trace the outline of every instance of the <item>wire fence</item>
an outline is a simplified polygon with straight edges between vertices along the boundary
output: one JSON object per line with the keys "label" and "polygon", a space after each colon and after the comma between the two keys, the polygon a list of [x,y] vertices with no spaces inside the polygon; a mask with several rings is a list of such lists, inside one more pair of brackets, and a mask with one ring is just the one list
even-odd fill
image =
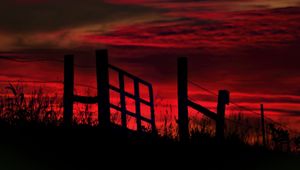
{"label": "wire fence", "polygon": [[[230,101],[230,105],[231,103],[234,107],[234,109],[241,113],[243,112],[247,112],[251,113],[251,116],[255,116],[257,118],[261,118],[261,113],[259,113],[256,111],[248,107],[244,106],[241,105],[234,102]],[[300,135],[300,132],[296,131],[297,130],[292,129],[286,125],[279,122],[275,121],[271,118],[265,115],[264,116],[265,121],[268,125],[268,123],[277,125],[286,129],[290,132],[295,134],[296,135]],[[215,97],[218,97],[218,94],[213,91],[208,89],[209,88],[204,87],[198,83],[194,81],[190,80],[188,80],[189,83],[194,86],[206,92]],[[251,128],[257,128],[252,125],[248,123],[237,121],[232,119],[228,117],[224,118],[228,121],[233,122],[242,126],[243,126]],[[196,99],[191,99],[194,100]]]}

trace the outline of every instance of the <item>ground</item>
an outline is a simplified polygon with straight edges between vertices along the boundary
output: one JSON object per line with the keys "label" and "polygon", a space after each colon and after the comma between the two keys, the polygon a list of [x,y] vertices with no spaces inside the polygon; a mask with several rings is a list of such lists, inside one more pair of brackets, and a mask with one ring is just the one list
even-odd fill
{"label": "ground", "polygon": [[261,148],[227,143],[221,145],[214,142],[203,142],[200,144],[196,142],[188,144],[181,144],[165,138],[144,134],[139,134],[135,132],[126,132],[119,128],[115,128],[108,130],[92,127],[83,127],[70,129],[60,128],[1,129],[2,137],[1,136],[0,169],[6,170],[36,170],[50,170],[73,169],[85,170],[94,169],[113,169],[117,168],[128,169],[147,169],[151,168],[160,169],[174,169],[180,167],[183,169],[200,169],[204,168],[213,169],[252,169],[250,170],[270,169],[299,170],[299,165],[300,157],[291,154],[266,151]]}

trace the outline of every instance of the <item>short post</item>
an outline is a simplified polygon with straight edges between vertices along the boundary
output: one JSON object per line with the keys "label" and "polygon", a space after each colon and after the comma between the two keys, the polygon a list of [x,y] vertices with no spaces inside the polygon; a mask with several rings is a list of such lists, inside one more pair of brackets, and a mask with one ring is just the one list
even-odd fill
{"label": "short post", "polygon": [[64,113],[63,122],[65,127],[70,127],[72,126],[73,112],[73,107],[74,89],[74,56],[72,55],[66,55],[64,58]]}
{"label": "short post", "polygon": [[137,131],[140,132],[142,131],[141,116],[140,98],[139,85],[138,79],[137,81],[135,78],[134,83],[134,93],[135,101],[136,117],[137,127]]}
{"label": "short post", "polygon": [[216,122],[216,137],[218,141],[222,143],[224,141],[224,137],[225,119],[225,113],[226,105],[230,104],[229,103],[229,95],[230,97],[229,91],[225,90],[220,90],[219,93],[218,97],[217,114],[218,118]]}
{"label": "short post", "polygon": [[263,146],[266,147],[266,143],[265,132],[265,128],[264,113],[264,106],[265,105],[261,104],[261,126],[262,134]]}
{"label": "short post", "polygon": [[125,87],[124,74],[121,72],[119,72],[119,80],[120,96],[121,112],[121,118],[122,126],[125,130],[127,128],[126,107],[126,102]]}
{"label": "short post", "polygon": [[156,135],[157,133],[157,131],[155,123],[155,116],[154,103],[153,88],[151,84],[149,87],[150,106],[151,112],[151,121],[152,133]]}
{"label": "short post", "polygon": [[177,59],[177,79],[178,103],[178,122],[179,134],[179,138],[181,142],[187,142],[189,139],[189,129],[188,110],[188,76],[187,78],[188,74],[187,72],[188,68],[187,58],[186,57],[182,57]]}
{"label": "short post", "polygon": [[109,128],[110,126],[110,105],[109,86],[109,76],[108,51],[106,50],[97,50],[96,53],[96,62],[97,82],[97,86],[98,92],[97,90],[98,100],[98,121],[100,126],[105,128]]}

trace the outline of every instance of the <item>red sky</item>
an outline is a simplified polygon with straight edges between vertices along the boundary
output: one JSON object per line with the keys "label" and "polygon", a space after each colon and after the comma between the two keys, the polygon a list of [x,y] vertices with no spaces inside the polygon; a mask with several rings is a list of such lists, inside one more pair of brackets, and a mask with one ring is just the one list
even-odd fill
{"label": "red sky", "polygon": [[[20,55],[25,58],[49,58],[61,59],[65,53],[75,53],[77,64],[94,65],[94,49],[109,48],[111,63],[120,67],[153,83],[156,98],[159,103],[162,97],[164,104],[171,104],[176,112],[176,57],[187,56],[189,60],[189,79],[217,93],[218,89],[227,89],[231,91],[231,101],[258,111],[260,103],[264,103],[266,108],[266,115],[295,127],[300,123],[300,90],[299,86],[300,80],[299,54],[300,40],[300,0],[234,0],[203,1],[135,0],[89,0],[76,2],[69,0],[52,1],[48,0],[4,0],[0,8],[0,51],[13,53],[10,55]],[[62,65],[56,62],[21,63],[9,62],[5,60],[0,62],[0,80],[62,80]],[[190,96],[204,105],[214,109],[216,99],[195,86],[190,86]],[[75,82],[83,84],[95,84],[95,70],[89,69],[78,69]],[[62,89],[54,84],[42,85],[51,91]],[[157,113],[162,114],[163,107]]]}

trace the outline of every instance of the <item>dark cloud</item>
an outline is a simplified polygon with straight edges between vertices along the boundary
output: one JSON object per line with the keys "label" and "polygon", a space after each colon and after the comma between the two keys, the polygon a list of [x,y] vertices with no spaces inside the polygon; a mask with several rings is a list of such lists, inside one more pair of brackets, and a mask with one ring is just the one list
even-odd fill
{"label": "dark cloud", "polygon": [[225,50],[209,49],[210,48],[188,49],[160,48],[146,47],[133,47],[126,49],[117,47],[111,48],[110,52],[113,58],[113,62],[129,70],[133,70],[137,74],[159,84],[162,83],[176,83],[176,58],[186,56],[189,58],[189,78],[213,90],[216,90],[225,88],[234,92],[248,92],[260,94],[282,94],[299,95],[299,86],[298,88],[300,74],[298,52],[299,47],[298,45],[278,48],[270,47],[259,48],[253,47],[243,47]]}
{"label": "dark cloud", "polygon": [[229,48],[243,46],[251,46],[256,48],[260,48],[264,46],[276,46],[289,45],[294,42],[299,42],[300,32],[299,33],[300,24],[296,21],[300,19],[300,11],[298,7],[291,8],[287,8],[267,10],[234,12],[217,12],[213,14],[206,12],[202,13],[197,11],[174,12],[173,17],[178,19],[161,22],[158,21],[149,23],[137,24],[133,27],[132,26],[126,27],[99,35],[92,34],[86,38],[86,40],[95,43],[100,43],[116,45],[148,46],[157,47],[180,48]]}
{"label": "dark cloud", "polygon": [[76,27],[92,24],[100,24],[111,23],[115,21],[121,21],[124,19],[132,18],[142,16],[145,14],[154,13],[153,10],[145,7],[130,5],[124,5],[108,4],[101,0],[68,0],[52,1],[30,2],[13,1],[9,0],[2,0],[0,8],[0,30],[2,31],[19,33],[22,32],[43,32]]}

